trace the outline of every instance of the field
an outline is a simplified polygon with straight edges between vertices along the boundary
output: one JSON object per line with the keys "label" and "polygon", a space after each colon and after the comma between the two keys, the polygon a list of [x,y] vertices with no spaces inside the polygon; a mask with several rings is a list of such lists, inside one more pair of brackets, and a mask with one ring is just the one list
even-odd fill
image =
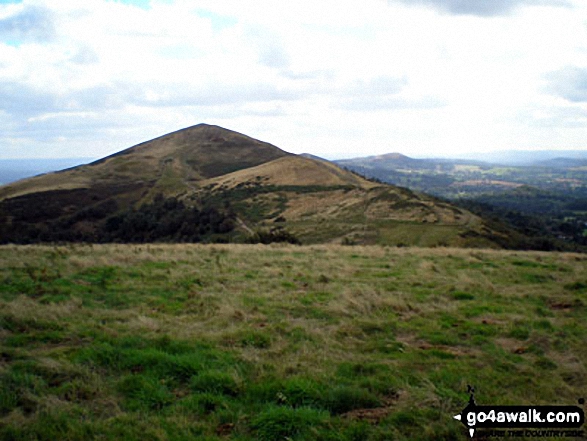
{"label": "field", "polygon": [[191,245],[74,245],[66,246],[0,246],[0,440],[225,440],[354,440],[467,439],[465,428],[451,417],[461,411],[468,401],[467,385],[475,385],[477,404],[574,405],[587,394],[587,323],[587,256],[579,254],[450,249],[334,246]]}

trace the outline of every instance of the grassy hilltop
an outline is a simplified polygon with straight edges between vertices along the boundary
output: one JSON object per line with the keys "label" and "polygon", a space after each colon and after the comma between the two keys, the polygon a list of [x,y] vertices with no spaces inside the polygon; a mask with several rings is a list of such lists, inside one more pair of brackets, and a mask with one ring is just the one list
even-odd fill
{"label": "grassy hilltop", "polygon": [[575,404],[587,391],[587,325],[584,320],[587,301],[587,256],[576,254],[452,249],[385,248],[381,247],[221,245],[72,245],[68,246],[1,246],[0,256],[0,439],[125,440],[351,440],[468,439],[463,426],[451,417],[462,410],[468,399],[466,384],[476,386],[478,404]]}

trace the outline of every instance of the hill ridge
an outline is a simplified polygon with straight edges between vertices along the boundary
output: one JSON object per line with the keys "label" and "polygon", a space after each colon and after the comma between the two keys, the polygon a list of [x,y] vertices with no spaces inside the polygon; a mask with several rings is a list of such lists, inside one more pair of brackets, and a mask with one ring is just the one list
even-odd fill
{"label": "hill ridge", "polygon": [[0,188],[0,243],[16,239],[24,241],[80,240],[89,242],[163,240],[247,241],[251,231],[283,229],[288,231],[270,237],[292,239],[292,233],[305,243],[335,242],[369,244],[438,246],[443,245],[496,247],[503,238],[485,227],[481,219],[463,210],[425,195],[389,185],[369,181],[331,162],[291,154],[273,145],[221,127],[203,123],[181,129],[136,145],[92,163],[60,172],[35,177]]}

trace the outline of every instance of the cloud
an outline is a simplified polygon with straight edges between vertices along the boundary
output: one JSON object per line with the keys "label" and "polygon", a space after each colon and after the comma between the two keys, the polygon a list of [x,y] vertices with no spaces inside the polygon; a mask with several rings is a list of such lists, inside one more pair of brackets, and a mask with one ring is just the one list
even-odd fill
{"label": "cloud", "polygon": [[380,76],[365,80],[358,80],[354,82],[349,86],[345,88],[347,94],[357,96],[373,96],[390,95],[395,94],[401,91],[407,83],[407,79],[404,77],[399,78],[388,76]]}
{"label": "cloud", "polygon": [[261,48],[259,58],[260,63],[265,66],[275,68],[285,68],[289,65],[289,61],[288,57],[283,48],[276,44],[269,44]]}
{"label": "cloud", "polygon": [[543,129],[560,128],[569,128],[576,129],[585,127],[587,123],[587,110],[581,108],[576,106],[571,106],[565,107],[554,108],[537,115],[531,115],[531,117],[527,119],[529,124],[535,127]]}
{"label": "cloud", "polygon": [[81,65],[95,64],[95,63],[99,62],[99,58],[96,52],[89,46],[85,46],[78,49],[74,55],[70,59],[73,63]]}
{"label": "cloud", "polygon": [[432,97],[416,98],[407,97],[402,93],[408,84],[407,78],[401,77],[380,76],[366,80],[358,80],[349,85],[345,85],[339,92],[336,102],[336,106],[344,110],[361,111],[393,110],[412,109],[423,109],[443,107],[444,103],[440,100]]}
{"label": "cloud", "polygon": [[372,97],[366,97],[362,98],[354,97],[343,100],[340,104],[341,108],[346,110],[359,111],[399,110],[416,109],[422,110],[439,108],[445,106],[445,102],[436,98],[432,97],[419,98],[413,99],[401,97],[387,96],[374,96]]}
{"label": "cloud", "polygon": [[0,19],[0,38],[5,40],[18,41],[38,41],[42,42],[52,40],[56,33],[51,11],[45,8],[36,6],[26,6],[18,12],[5,18]]}
{"label": "cloud", "polygon": [[98,111],[108,109],[122,108],[129,99],[130,91],[128,85],[122,84],[93,86],[86,88],[58,92],[54,90],[43,89],[26,84],[13,81],[0,81],[0,107],[6,114],[15,118],[24,119],[36,118],[48,114],[57,114],[63,112],[83,112]]}
{"label": "cloud", "polygon": [[284,69],[288,67],[290,63],[289,57],[284,47],[280,37],[276,32],[270,30],[262,26],[257,27],[251,27],[246,31],[246,35],[252,45],[256,48],[258,55],[258,60],[261,65],[272,68],[280,69]]}
{"label": "cloud", "polygon": [[388,2],[398,1],[411,6],[418,5],[431,6],[443,12],[456,15],[472,15],[485,17],[505,15],[509,14],[515,9],[522,6],[571,6],[569,2],[565,0],[388,0]]}
{"label": "cloud", "polygon": [[[292,151],[332,150],[331,157],[341,156],[337,149],[356,152],[368,144],[383,151],[391,145],[417,148],[480,149],[498,146],[582,144],[587,137],[583,108],[587,109],[587,3],[573,0],[573,8],[537,6],[566,6],[572,0],[368,0],[363,5],[349,0],[298,1],[281,5],[272,1],[206,0],[24,0],[20,3],[0,6],[0,156],[5,156],[8,146],[32,146],[42,156],[49,150],[75,153],[82,145],[103,155],[175,129],[201,122],[217,124],[269,141]],[[541,128],[551,124],[562,129],[549,132]],[[519,118],[527,110],[528,120]]]}
{"label": "cloud", "polygon": [[587,102],[587,68],[581,68],[574,66],[568,66],[551,73],[546,76],[547,80],[549,80],[549,86],[547,87],[547,91],[554,95],[564,98],[568,101],[576,103],[583,102]]}
{"label": "cloud", "polygon": [[191,106],[216,106],[278,101],[290,101],[299,98],[300,94],[291,88],[281,87],[272,84],[255,82],[227,84],[223,83],[211,83],[198,85],[175,83],[167,83],[135,85],[129,84],[125,88],[128,92],[127,101],[139,106],[156,107]]}
{"label": "cloud", "polygon": [[0,83],[0,107],[6,114],[17,117],[24,118],[28,118],[37,114],[54,110],[57,105],[57,100],[55,96],[45,91],[23,84],[13,81],[4,81]]}
{"label": "cloud", "polygon": [[221,84],[211,84],[198,86],[172,83],[144,84],[121,82],[105,85],[98,85],[80,89],[59,92],[42,90],[31,86],[9,81],[0,82],[0,108],[7,114],[19,119],[33,119],[37,121],[54,118],[61,114],[84,114],[109,110],[123,109],[129,105],[147,108],[189,107],[214,108],[221,106],[242,106],[247,104],[270,103],[295,100],[301,97],[300,93],[291,88],[280,88],[270,84],[258,83],[235,84],[231,85]]}

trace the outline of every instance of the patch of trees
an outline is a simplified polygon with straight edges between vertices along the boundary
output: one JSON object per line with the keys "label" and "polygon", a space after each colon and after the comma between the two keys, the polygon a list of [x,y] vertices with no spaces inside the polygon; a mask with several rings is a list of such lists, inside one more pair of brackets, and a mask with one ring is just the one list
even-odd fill
{"label": "patch of trees", "polygon": [[386,182],[378,178],[371,174],[364,173],[364,168],[360,167],[346,166],[341,167],[346,171],[347,171],[359,177],[368,181],[380,184],[382,184]]}
{"label": "patch of trees", "polygon": [[587,251],[587,238],[582,234],[586,227],[584,221],[576,218],[564,220],[546,213],[541,216],[531,213],[527,213],[473,200],[458,200],[453,203],[474,213],[485,219],[493,230],[503,232],[506,237],[493,237],[494,241],[505,248],[550,251]]}
{"label": "patch of trees", "polygon": [[486,204],[510,211],[515,211],[529,215],[536,214],[541,215],[545,214],[566,216],[571,213],[566,207],[571,204],[579,204],[581,200],[570,197],[566,194],[557,192],[546,191],[527,186],[524,186],[514,190],[498,193],[492,193],[482,194],[468,198],[474,201]]}
{"label": "patch of trees", "polygon": [[276,226],[267,230],[260,230],[246,238],[236,233],[236,214],[227,200],[214,204],[209,201],[199,201],[198,206],[188,206],[182,201],[174,197],[166,198],[158,194],[152,202],[144,204],[137,208],[120,209],[115,200],[109,199],[81,209],[67,216],[39,221],[36,216],[33,221],[10,221],[4,212],[0,212],[0,243],[15,243],[20,244],[66,242],[107,243],[143,243],[158,242],[181,243],[227,243],[233,241],[268,244],[274,242],[300,244],[300,240],[281,226]]}
{"label": "patch of trees", "polygon": [[155,242],[228,242],[227,235],[234,230],[236,216],[229,208],[219,209],[213,206],[189,207],[175,197],[167,198],[159,195],[150,203],[144,204],[138,208],[131,208],[111,214],[118,208],[115,201],[106,201],[77,211],[71,215],[39,222],[14,221],[10,222],[5,219],[0,225],[0,243],[76,242],[104,243],[109,242],[134,243]]}
{"label": "patch of trees", "polygon": [[159,194],[152,203],[143,205],[137,209],[131,209],[107,218],[102,228],[104,241],[136,243],[147,242],[188,242],[219,241],[221,236],[234,231],[236,215],[229,210],[221,211],[212,206],[196,207],[188,207],[181,201],[173,197],[167,199]]}
{"label": "patch of trees", "polygon": [[456,180],[448,175],[444,174],[429,174],[417,172],[412,173],[375,167],[369,168],[358,166],[350,165],[343,168],[356,175],[375,183],[385,183],[397,186],[410,188],[410,189],[436,195],[444,195],[434,190],[448,188]]}

